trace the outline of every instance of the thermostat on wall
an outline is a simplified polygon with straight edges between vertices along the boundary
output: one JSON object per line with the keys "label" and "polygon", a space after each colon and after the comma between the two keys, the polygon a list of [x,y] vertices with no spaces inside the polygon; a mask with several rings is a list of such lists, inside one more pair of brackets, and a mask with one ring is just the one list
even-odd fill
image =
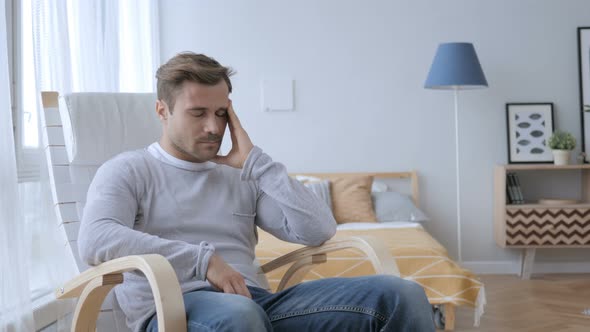
{"label": "thermostat on wall", "polygon": [[264,111],[294,111],[293,99],[294,89],[294,83],[293,79],[287,78],[275,78],[271,79],[263,79],[261,83],[261,95],[262,107]]}

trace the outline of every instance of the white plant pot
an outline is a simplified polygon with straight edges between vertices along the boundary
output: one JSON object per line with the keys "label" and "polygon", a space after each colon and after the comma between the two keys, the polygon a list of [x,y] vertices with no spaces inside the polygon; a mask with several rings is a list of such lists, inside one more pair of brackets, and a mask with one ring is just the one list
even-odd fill
{"label": "white plant pot", "polygon": [[554,164],[557,165],[568,165],[570,160],[570,158],[571,150],[552,150],[552,151],[554,158]]}

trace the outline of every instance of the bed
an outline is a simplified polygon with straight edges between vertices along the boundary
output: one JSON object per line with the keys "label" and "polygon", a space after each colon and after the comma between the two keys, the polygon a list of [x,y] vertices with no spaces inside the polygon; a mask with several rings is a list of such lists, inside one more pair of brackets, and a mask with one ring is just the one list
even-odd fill
{"label": "bed", "polygon": [[[454,327],[455,307],[459,305],[474,308],[474,325],[478,326],[486,300],[484,286],[474,273],[462,267],[450,258],[446,249],[433,237],[428,233],[421,223],[414,220],[399,220],[384,222],[377,222],[353,222],[339,223],[336,238],[363,235],[376,238],[384,244],[395,258],[402,278],[412,280],[420,284],[425,290],[428,299],[440,316],[438,326],[451,331]],[[375,179],[371,187],[375,208],[379,208],[377,197],[384,196],[374,192],[399,192],[399,182],[405,182],[410,189],[408,196],[417,208],[419,202],[417,173],[413,171],[396,173],[341,173],[319,174],[298,174],[293,176],[299,179],[320,179],[325,183],[330,183],[330,190],[334,196],[339,194],[333,190],[338,190],[334,184],[340,179],[347,179],[361,176]],[[367,257],[352,248],[327,254],[327,262],[311,267],[303,280],[311,280],[330,277],[351,277],[375,273]],[[282,241],[259,229],[258,232],[259,240],[256,250],[257,259],[263,264],[294,250],[302,246]],[[271,288],[276,291],[279,286],[279,282],[290,266],[285,266],[266,275]],[[398,182],[393,191],[389,185],[387,190],[376,188],[377,183],[383,186],[381,181]],[[334,204],[333,211],[338,221],[338,207]],[[329,197],[327,201],[336,202],[336,197]],[[344,203],[347,207],[351,205],[350,201]],[[320,191],[319,198],[326,194]],[[409,219],[416,219],[413,214]],[[430,219],[427,223],[436,221]],[[352,197],[356,202],[357,198]]]}

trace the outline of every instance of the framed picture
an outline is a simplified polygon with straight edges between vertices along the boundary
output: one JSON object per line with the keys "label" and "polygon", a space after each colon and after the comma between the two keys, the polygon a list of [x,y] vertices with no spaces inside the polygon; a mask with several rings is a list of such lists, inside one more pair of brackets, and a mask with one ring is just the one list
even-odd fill
{"label": "framed picture", "polygon": [[553,103],[506,103],[507,132],[508,138],[508,159],[509,163],[549,163],[553,162],[552,150],[548,147],[547,142],[554,130],[553,111]]}
{"label": "framed picture", "polygon": [[[590,27],[578,27],[578,44],[579,66],[580,101],[581,117],[581,127],[582,151],[588,155],[586,148],[590,148]],[[585,162],[589,161],[587,156]]]}

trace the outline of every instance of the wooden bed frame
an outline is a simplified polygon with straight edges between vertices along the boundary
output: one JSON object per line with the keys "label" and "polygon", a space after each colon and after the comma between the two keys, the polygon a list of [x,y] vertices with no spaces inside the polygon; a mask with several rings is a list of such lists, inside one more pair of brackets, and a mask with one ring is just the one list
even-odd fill
{"label": "wooden bed frame", "polygon": [[[299,175],[319,178],[324,179],[361,176],[371,176],[376,179],[409,179],[411,188],[411,196],[416,206],[419,207],[419,185],[417,172],[413,170],[412,171],[402,172],[373,172],[341,173],[292,173],[291,176]],[[456,306],[452,303],[445,302],[438,300],[428,300],[433,305],[444,305],[445,330],[454,330],[455,320],[455,312]]]}

